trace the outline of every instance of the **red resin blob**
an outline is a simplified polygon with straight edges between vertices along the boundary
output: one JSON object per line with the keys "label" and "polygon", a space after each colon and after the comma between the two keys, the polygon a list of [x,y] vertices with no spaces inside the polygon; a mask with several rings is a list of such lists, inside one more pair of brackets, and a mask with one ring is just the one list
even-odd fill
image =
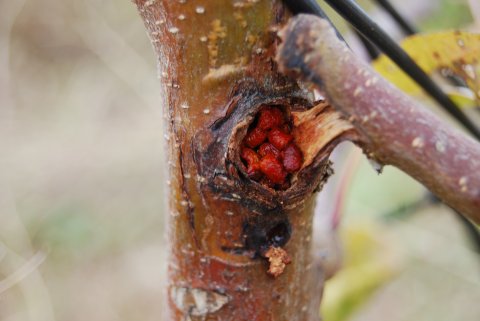
{"label": "red resin blob", "polygon": [[252,125],[249,129],[242,143],[241,152],[240,156],[247,168],[247,173],[249,177],[271,188],[280,189],[287,189],[290,185],[289,178],[300,169],[303,162],[303,155],[301,151],[295,143],[291,131],[291,127],[282,110],[276,107],[269,106],[261,109]]}

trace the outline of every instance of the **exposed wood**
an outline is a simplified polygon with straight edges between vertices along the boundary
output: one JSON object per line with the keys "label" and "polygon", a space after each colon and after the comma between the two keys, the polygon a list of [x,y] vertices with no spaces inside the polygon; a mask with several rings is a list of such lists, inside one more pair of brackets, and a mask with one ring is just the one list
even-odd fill
{"label": "exposed wood", "polygon": [[329,102],[355,126],[359,135],[355,141],[363,148],[368,157],[382,164],[396,166],[422,183],[447,204],[456,209],[477,223],[480,223],[480,144],[447,123],[391,85],[358,58],[342,43],[338,39],[333,30],[326,21],[311,15],[301,15],[292,19],[281,33],[283,42],[276,57],[282,70],[311,82],[327,96]]}

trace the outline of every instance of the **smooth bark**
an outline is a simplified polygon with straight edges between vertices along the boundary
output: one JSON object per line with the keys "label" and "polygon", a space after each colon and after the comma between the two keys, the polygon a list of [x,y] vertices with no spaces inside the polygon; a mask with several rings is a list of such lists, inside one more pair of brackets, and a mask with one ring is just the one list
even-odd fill
{"label": "smooth bark", "polygon": [[381,164],[396,166],[423,184],[446,203],[474,221],[480,224],[480,144],[441,119],[394,87],[353,54],[337,37],[328,22],[312,15],[301,15],[292,19],[280,34],[283,42],[277,55],[277,60],[282,70],[311,82],[326,95],[330,104],[354,125],[358,134],[354,142],[360,145],[369,158]]}
{"label": "smooth bark", "polygon": [[[315,192],[319,191],[331,172],[327,157],[334,144],[353,133],[349,124],[331,108],[314,102],[312,92],[297,81],[279,74],[274,58],[278,42],[276,31],[286,23],[289,15],[281,1],[274,0],[254,1],[211,0],[199,1],[171,1],[135,0],[157,54],[168,145],[169,197],[168,244],[170,251],[169,262],[167,320],[231,320],[240,321],[289,320],[318,320],[318,310],[324,278],[324,269],[320,262],[315,262],[312,247],[312,222]],[[318,139],[317,148],[302,148],[307,161],[291,181],[291,187],[285,190],[274,190],[250,179],[240,158],[240,143],[259,108],[272,105],[280,108],[305,130],[294,130],[297,141],[305,140],[309,127]],[[341,127],[324,137],[318,126],[309,126],[308,121],[323,118],[332,129],[338,121]],[[315,107],[319,113],[307,113]]]}

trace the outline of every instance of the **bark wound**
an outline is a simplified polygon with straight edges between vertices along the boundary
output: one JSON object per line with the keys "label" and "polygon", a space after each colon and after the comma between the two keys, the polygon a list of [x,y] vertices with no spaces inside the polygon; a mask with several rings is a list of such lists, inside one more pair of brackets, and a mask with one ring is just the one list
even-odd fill
{"label": "bark wound", "polygon": [[[241,239],[242,246],[225,246],[221,249],[227,252],[251,257],[268,259],[270,263],[269,274],[278,277],[290,261],[286,252],[281,248],[289,241],[292,232],[287,212],[301,205],[306,197],[320,190],[332,172],[328,158],[334,147],[343,140],[355,136],[355,132],[350,124],[345,120],[325,102],[314,102],[298,88],[294,90],[280,86],[259,87],[258,83],[246,81],[237,85],[228,104],[224,108],[224,116],[213,122],[208,128],[197,135],[193,141],[194,158],[200,176],[206,178],[202,183],[201,189],[206,193],[212,193],[225,200],[239,204],[249,213],[244,220]],[[240,155],[247,131],[255,120],[258,112],[267,106],[280,109],[291,119],[293,135],[304,156],[304,160],[299,171],[291,174],[289,185],[286,189],[278,189],[251,178]]]}
{"label": "bark wound", "polygon": [[[168,137],[170,214],[167,226],[169,253],[168,320],[317,321],[320,295],[323,283],[323,269],[314,262],[312,236],[314,192],[319,190],[331,173],[328,154],[335,144],[343,139],[345,132],[326,139],[314,149],[307,149],[306,139],[316,140],[326,133],[319,130],[322,126],[307,126],[311,119],[332,119],[311,111],[312,118],[306,114],[317,106],[312,93],[294,79],[280,74],[274,59],[278,44],[277,30],[287,22],[289,14],[281,0],[249,1],[205,0],[200,4],[193,1],[135,0],[157,54],[166,128]],[[277,106],[287,115],[293,126],[298,121],[298,128],[291,129],[305,160],[298,171],[295,162],[290,167],[290,184],[284,189],[271,188],[251,179],[240,156],[242,142],[257,113],[266,106]],[[292,262],[285,268],[287,261],[286,251]],[[267,275],[269,270],[278,278]]]}

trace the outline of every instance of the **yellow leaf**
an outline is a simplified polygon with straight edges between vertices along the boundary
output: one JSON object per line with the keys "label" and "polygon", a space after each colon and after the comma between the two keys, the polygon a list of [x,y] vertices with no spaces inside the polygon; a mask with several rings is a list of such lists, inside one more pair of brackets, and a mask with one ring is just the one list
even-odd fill
{"label": "yellow leaf", "polygon": [[[415,35],[407,38],[401,43],[402,47],[425,72],[431,75],[437,72],[456,75],[464,80],[474,97],[475,104],[479,106],[480,100],[480,34],[476,34],[460,31],[448,31],[435,33]],[[393,83],[399,88],[410,94],[417,95],[421,93],[421,88],[404,73],[387,57],[382,54],[373,64],[374,68],[387,79]],[[452,93],[453,98],[458,98],[458,93]],[[469,101],[461,99],[460,102],[464,101],[471,105]]]}
{"label": "yellow leaf", "polygon": [[336,276],[327,282],[322,303],[322,314],[325,320],[332,321],[344,321],[370,297],[380,286],[393,278],[403,268],[403,258],[397,248],[379,225],[372,221],[365,221],[362,223],[358,222],[343,228],[342,237],[346,255],[343,267]]}

